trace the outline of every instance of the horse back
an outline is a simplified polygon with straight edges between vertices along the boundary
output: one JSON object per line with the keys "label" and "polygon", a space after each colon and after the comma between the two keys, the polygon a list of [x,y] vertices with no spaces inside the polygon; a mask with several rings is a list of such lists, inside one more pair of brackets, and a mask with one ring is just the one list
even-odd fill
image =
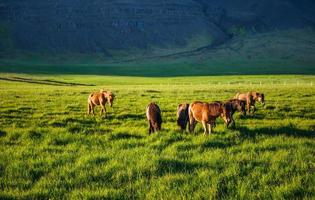
{"label": "horse back", "polygon": [[98,92],[96,93],[91,93],[89,96],[88,101],[89,103],[93,103],[95,105],[100,105],[101,103],[105,104],[103,103],[107,100],[106,99],[103,93]]}
{"label": "horse back", "polygon": [[248,94],[246,93],[237,93],[234,98],[235,99],[246,101],[247,101],[248,97]]}
{"label": "horse back", "polygon": [[150,103],[147,107],[146,115],[148,120],[151,121],[158,122],[156,123],[161,123],[162,121],[161,116],[161,112],[159,106],[154,103]]}
{"label": "horse back", "polygon": [[200,122],[203,121],[209,122],[211,119],[216,118],[220,115],[220,110],[221,104],[217,102],[213,103],[209,103],[195,102],[194,103],[190,105],[190,112],[193,117],[198,121]]}
{"label": "horse back", "polygon": [[203,103],[203,102],[196,101],[196,102],[191,103],[189,107],[189,117],[193,117],[196,120],[200,122],[201,121],[206,120],[205,117],[206,117],[208,112],[209,112],[207,103]]}

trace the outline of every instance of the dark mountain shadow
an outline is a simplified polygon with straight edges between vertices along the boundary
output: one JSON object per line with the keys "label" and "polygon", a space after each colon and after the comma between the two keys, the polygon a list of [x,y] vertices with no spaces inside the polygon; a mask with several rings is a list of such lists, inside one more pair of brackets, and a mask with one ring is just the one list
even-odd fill
{"label": "dark mountain shadow", "polygon": [[29,78],[15,77],[11,77],[7,78],[3,77],[0,77],[0,80],[16,82],[20,82],[36,84],[50,85],[57,86],[96,86],[92,84],[83,84],[77,83],[65,82],[52,80],[46,79],[33,79]]}
{"label": "dark mountain shadow", "polygon": [[305,130],[294,127],[296,126],[289,125],[288,126],[274,127],[276,128],[271,127],[267,127],[255,129],[252,130],[247,128],[248,127],[238,127],[237,130],[239,130],[241,134],[240,136],[244,139],[251,138],[255,138],[256,136],[263,135],[273,136],[282,135],[298,137],[314,138],[315,136],[315,132],[310,130]]}

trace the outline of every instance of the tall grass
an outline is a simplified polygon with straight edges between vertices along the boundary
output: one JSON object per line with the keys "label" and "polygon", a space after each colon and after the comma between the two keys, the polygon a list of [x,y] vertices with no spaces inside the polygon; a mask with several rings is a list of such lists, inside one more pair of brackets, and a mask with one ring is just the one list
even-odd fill
{"label": "tall grass", "polygon": [[[90,76],[36,76],[12,74],[1,74],[2,78],[18,77],[40,80],[36,83],[17,82],[0,80],[0,199],[59,199],[64,198],[81,199],[304,199],[313,199],[315,195],[315,139],[315,95],[315,91],[310,82],[315,80],[314,76],[242,76],[163,78],[141,78]],[[236,113],[236,129],[227,129],[220,119],[213,135],[204,136],[201,124],[197,125],[196,134],[181,133],[176,125],[176,109],[178,104],[195,100],[210,101],[230,99],[237,91],[257,90],[266,93],[266,108],[257,105],[258,109],[257,114],[243,117]],[[113,108],[107,108],[108,114],[107,118],[86,115],[88,94],[101,88],[113,90],[117,97]],[[157,102],[161,108],[163,120],[162,131],[151,136],[147,135],[148,127],[145,117],[145,106],[152,101]],[[47,79],[61,82],[89,84],[87,85],[47,85]]]}

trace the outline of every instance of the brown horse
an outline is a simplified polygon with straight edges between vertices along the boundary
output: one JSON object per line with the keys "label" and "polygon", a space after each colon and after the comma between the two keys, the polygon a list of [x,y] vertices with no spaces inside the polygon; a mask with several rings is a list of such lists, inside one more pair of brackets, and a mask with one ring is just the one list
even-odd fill
{"label": "brown horse", "polygon": [[153,133],[151,132],[160,131],[161,129],[162,119],[161,115],[161,111],[158,105],[154,103],[150,103],[147,107],[146,112],[146,116],[149,123],[149,134]]}
{"label": "brown horse", "polygon": [[177,110],[177,125],[182,129],[180,130],[185,131],[187,126],[187,124],[189,121],[189,114],[188,112],[189,108],[189,104],[185,103],[181,104],[179,104]]}
{"label": "brown horse", "polygon": [[[249,113],[254,113],[256,108],[255,107],[255,103],[256,101],[262,103],[260,104],[265,105],[265,100],[264,95],[263,93],[253,92],[248,92],[246,93],[238,93],[234,96],[234,100],[235,99],[241,100],[246,102],[247,112]],[[251,112],[251,108],[253,108],[252,111],[253,112]]]}
{"label": "brown horse", "polygon": [[[244,116],[246,115],[246,111],[245,106],[246,108],[246,102],[241,100],[236,99],[232,99],[227,102],[231,103],[231,109],[232,107],[231,114],[231,121],[232,127],[235,127],[235,121],[233,117],[234,113],[237,111],[241,112]],[[230,124],[226,125],[229,126],[229,125]]]}
{"label": "brown horse", "polygon": [[217,117],[221,116],[224,120],[226,124],[230,123],[231,117],[230,119],[231,113],[231,105],[230,103],[226,104],[219,103],[219,102],[210,103],[205,103],[197,101],[194,102],[189,105],[189,126],[190,132],[193,132],[195,128],[197,122],[201,122],[203,126],[204,130],[204,134],[208,134],[207,133],[211,134],[212,132],[212,127],[215,126],[215,122]]}
{"label": "brown horse", "polygon": [[94,116],[94,107],[98,105],[102,106],[101,107],[100,115],[102,115],[104,112],[106,117],[106,111],[105,104],[108,102],[111,108],[113,105],[113,103],[115,96],[112,92],[103,90],[100,90],[100,92],[91,93],[88,98],[88,114],[91,114],[91,111]]}

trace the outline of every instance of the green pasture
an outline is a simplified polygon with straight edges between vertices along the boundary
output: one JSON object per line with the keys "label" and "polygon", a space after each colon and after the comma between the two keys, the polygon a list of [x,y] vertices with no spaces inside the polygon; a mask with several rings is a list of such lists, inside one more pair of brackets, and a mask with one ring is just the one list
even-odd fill
{"label": "green pasture", "polygon": [[[148,78],[115,76],[73,75],[34,75],[2,73],[0,77],[0,199],[315,199],[315,76],[292,75],[175,77],[163,78]],[[217,100],[228,100],[238,91],[259,91],[265,93],[266,106],[257,105],[258,110],[255,114],[244,117],[235,113],[236,129],[227,129],[220,118],[212,135],[204,136],[201,124],[197,125],[195,134],[181,133],[176,124],[176,108],[179,103],[197,100],[209,102]],[[117,94],[113,109],[107,107],[108,114],[106,119],[99,116],[99,108],[96,109],[97,116],[87,116],[87,98],[90,92],[108,89]],[[146,105],[153,100],[161,107],[163,120],[162,131],[149,136],[145,113]]]}

